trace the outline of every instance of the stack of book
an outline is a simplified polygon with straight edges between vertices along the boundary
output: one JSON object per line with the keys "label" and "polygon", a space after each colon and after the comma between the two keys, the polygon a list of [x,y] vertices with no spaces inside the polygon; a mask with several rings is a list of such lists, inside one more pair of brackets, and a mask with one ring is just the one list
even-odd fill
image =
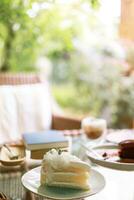
{"label": "stack of book", "polygon": [[69,147],[69,141],[67,137],[65,137],[62,131],[50,130],[42,132],[27,133],[24,133],[23,136],[24,146],[25,144],[26,149],[31,151],[31,158],[34,159],[42,159],[45,153],[49,151],[49,150],[54,148],[55,149],[60,149],[66,151],[68,151]]}

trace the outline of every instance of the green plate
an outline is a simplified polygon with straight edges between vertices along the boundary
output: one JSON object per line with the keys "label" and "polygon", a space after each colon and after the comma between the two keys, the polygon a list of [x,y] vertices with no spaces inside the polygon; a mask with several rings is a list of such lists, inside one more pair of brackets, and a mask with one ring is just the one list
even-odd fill
{"label": "green plate", "polygon": [[67,188],[59,187],[52,187],[44,185],[40,185],[40,166],[29,171],[22,176],[22,183],[25,188],[39,196],[46,197],[51,199],[60,200],[78,199],[93,195],[97,193],[103,189],[105,185],[105,181],[103,176],[98,172],[97,171],[92,169],[91,171],[91,175],[89,180],[90,186],[90,190],[84,190]]}

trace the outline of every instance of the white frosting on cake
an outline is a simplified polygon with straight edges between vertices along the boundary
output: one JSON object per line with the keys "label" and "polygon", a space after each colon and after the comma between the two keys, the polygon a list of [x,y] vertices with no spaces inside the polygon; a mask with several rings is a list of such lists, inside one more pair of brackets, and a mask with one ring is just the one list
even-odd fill
{"label": "white frosting on cake", "polygon": [[53,149],[52,150],[45,154],[42,162],[41,175],[41,184],[45,184],[55,186],[60,186],[78,188],[85,189],[89,189],[89,182],[90,166],[86,163],[82,161],[78,158],[77,157],[72,155],[67,152],[65,152],[59,153],[57,150]]}

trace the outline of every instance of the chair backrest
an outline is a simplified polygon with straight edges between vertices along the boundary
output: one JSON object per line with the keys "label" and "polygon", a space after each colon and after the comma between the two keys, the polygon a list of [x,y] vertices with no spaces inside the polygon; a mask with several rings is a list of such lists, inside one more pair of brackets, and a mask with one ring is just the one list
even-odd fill
{"label": "chair backrest", "polygon": [[14,85],[29,84],[40,83],[41,81],[40,75],[37,73],[16,73],[18,74],[10,73],[0,73],[0,85]]}

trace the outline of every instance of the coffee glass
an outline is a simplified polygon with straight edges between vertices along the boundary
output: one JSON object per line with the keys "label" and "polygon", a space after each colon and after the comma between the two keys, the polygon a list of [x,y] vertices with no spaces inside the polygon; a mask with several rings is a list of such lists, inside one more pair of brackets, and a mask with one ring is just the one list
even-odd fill
{"label": "coffee glass", "polygon": [[81,127],[87,139],[89,139],[89,141],[96,142],[94,143],[102,141],[105,137],[106,132],[107,128],[107,123],[105,119],[92,117],[87,117],[83,119],[81,123]]}

